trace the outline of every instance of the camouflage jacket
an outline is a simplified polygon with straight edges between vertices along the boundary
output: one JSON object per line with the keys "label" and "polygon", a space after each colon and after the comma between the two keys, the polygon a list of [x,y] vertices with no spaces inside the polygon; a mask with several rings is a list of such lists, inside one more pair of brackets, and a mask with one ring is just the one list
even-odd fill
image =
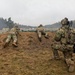
{"label": "camouflage jacket", "polygon": [[62,28],[58,29],[55,35],[54,40],[61,43],[62,44],[74,44],[75,40],[75,30],[70,28],[68,29],[64,28],[66,27],[60,27]]}
{"label": "camouflage jacket", "polygon": [[11,28],[9,32],[9,34],[13,34],[17,35],[19,33],[19,29],[15,28]]}
{"label": "camouflage jacket", "polygon": [[41,31],[39,32],[44,31],[45,31],[44,27],[39,27],[35,30],[37,31]]}

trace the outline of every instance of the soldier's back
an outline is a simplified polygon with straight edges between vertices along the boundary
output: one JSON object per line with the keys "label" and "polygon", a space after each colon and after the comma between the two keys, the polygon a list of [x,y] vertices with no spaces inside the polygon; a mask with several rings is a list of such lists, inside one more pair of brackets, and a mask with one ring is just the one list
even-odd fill
{"label": "soldier's back", "polygon": [[11,28],[9,32],[11,34],[16,34],[16,28]]}

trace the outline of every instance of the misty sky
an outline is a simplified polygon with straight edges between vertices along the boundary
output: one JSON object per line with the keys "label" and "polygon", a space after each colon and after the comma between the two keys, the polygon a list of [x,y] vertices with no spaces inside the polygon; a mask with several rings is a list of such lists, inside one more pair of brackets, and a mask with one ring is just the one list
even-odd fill
{"label": "misty sky", "polygon": [[44,24],[42,25],[52,24],[59,21],[65,17],[68,17],[70,21],[71,20],[75,20],[75,0],[0,0],[0,17],[2,17],[8,19],[6,18],[11,17],[13,21],[14,21],[21,24],[30,25],[35,25]]}

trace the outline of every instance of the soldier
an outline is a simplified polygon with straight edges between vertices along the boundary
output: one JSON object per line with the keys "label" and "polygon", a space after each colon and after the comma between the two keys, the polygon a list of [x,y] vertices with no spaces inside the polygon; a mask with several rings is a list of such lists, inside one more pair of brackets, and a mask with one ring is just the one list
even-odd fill
{"label": "soldier", "polygon": [[64,26],[65,25],[71,26],[69,24],[68,18],[65,17],[65,18],[61,20],[61,24]]}
{"label": "soldier", "polygon": [[61,29],[60,27],[58,31],[57,29],[57,31],[54,38],[54,42],[52,46],[53,51],[52,49],[53,53],[55,59],[59,59],[59,57],[58,50],[63,52],[64,56],[64,59],[68,67],[68,71],[71,72],[75,71],[74,70],[74,60],[71,58],[73,58],[72,53],[73,55],[73,46],[75,42],[74,43],[75,39],[75,31],[72,29],[71,29],[69,25],[68,26],[69,22],[68,19],[63,19],[61,22],[62,25]]}
{"label": "soldier", "polygon": [[18,26],[14,26],[13,29],[12,27],[8,33],[8,35],[5,41],[4,48],[6,47],[11,40],[12,38],[13,42],[12,45],[16,47],[17,47],[18,35],[19,34],[20,36],[19,32],[20,28],[19,30]]}
{"label": "soldier", "polygon": [[45,38],[49,38],[48,37],[47,33],[46,33],[44,28],[42,24],[40,24],[37,29],[36,29],[39,40],[41,43],[42,39],[41,38],[43,34],[45,37]]}

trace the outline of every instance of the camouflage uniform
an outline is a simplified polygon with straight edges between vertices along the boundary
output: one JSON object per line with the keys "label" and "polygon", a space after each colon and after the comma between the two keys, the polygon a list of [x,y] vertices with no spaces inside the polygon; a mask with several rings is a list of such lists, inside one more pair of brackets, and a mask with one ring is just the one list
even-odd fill
{"label": "camouflage uniform", "polygon": [[75,71],[74,70],[74,62],[72,58],[73,51],[73,47],[75,39],[75,32],[72,28],[71,30],[70,27],[69,27],[67,22],[64,23],[64,19],[63,21],[63,25],[61,22],[62,26],[63,27],[59,28],[59,31],[58,29],[54,38],[54,44],[52,45],[54,57],[55,59],[59,59],[59,57],[58,50],[63,52],[65,60],[66,63],[68,67],[68,71],[71,72]]}
{"label": "camouflage uniform", "polygon": [[46,32],[45,31],[44,26],[43,28],[42,24],[40,24],[37,29],[36,29],[39,40],[41,41],[42,34],[43,36],[44,34],[45,38],[48,38],[48,36]]}
{"label": "camouflage uniform", "polygon": [[17,44],[18,38],[17,40],[19,32],[19,28],[16,26],[12,28],[8,33],[8,35],[5,41],[5,43],[4,48],[11,40],[12,38],[13,41],[13,45],[16,46],[17,46]]}

